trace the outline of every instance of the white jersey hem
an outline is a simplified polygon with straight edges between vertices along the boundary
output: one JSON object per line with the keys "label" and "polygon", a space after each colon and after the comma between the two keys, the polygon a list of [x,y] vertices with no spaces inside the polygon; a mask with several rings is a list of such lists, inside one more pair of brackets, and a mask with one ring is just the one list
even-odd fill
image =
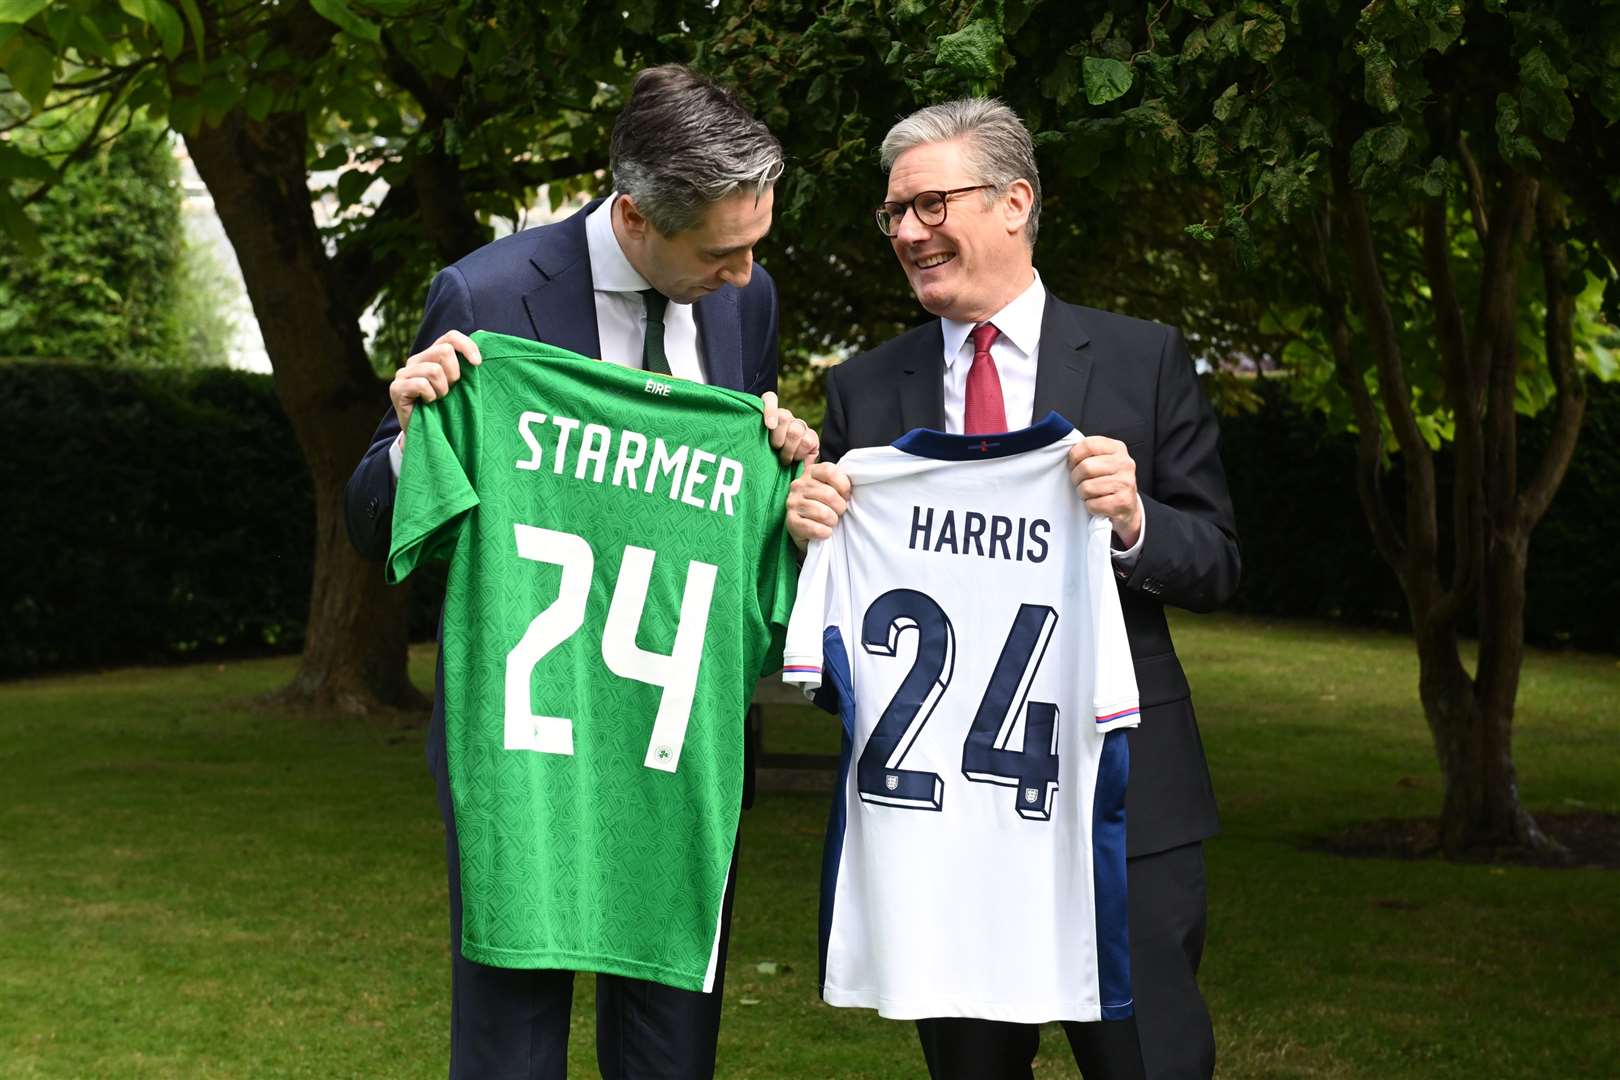
{"label": "white jersey hem", "polygon": [[970,1018],[1028,1024],[1038,1024],[1057,1021],[1098,1022],[1102,1020],[1102,1008],[1094,1002],[1053,1005],[1049,1003],[1012,1003],[1004,1000],[986,1001],[955,999],[886,998],[870,990],[845,990],[828,985],[823,987],[823,1000],[834,1007],[874,1008],[883,1018],[898,1020],[950,1017]]}

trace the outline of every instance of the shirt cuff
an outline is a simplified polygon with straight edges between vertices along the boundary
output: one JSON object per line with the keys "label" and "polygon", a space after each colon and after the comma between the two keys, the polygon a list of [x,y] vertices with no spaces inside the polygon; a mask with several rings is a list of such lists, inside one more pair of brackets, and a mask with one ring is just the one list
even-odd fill
{"label": "shirt cuff", "polygon": [[389,447],[388,454],[393,476],[397,481],[401,471],[404,433],[401,432]]}
{"label": "shirt cuff", "polygon": [[[1126,573],[1133,570],[1140,556],[1146,532],[1146,514],[1139,495],[1137,498],[1138,508],[1141,523],[1136,541],[1129,549],[1116,549],[1111,552],[1117,570]],[[1117,542],[1118,538],[1116,533],[1113,539]]]}

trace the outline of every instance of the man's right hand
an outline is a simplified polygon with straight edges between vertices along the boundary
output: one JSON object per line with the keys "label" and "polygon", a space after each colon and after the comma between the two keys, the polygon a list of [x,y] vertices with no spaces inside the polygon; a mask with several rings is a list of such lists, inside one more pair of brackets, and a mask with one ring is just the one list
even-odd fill
{"label": "man's right hand", "polygon": [[477,347],[466,334],[453,330],[445,333],[426,349],[409,357],[405,364],[397,371],[389,388],[389,394],[402,433],[406,430],[412,410],[418,401],[431,402],[445,395],[460,378],[461,357],[474,366],[481,364],[481,356]]}
{"label": "man's right hand", "polygon": [[806,461],[803,473],[790,486],[786,507],[786,528],[799,548],[804,549],[810,540],[825,540],[831,536],[833,528],[847,508],[851,485],[848,477],[836,464],[817,462],[813,453]]}

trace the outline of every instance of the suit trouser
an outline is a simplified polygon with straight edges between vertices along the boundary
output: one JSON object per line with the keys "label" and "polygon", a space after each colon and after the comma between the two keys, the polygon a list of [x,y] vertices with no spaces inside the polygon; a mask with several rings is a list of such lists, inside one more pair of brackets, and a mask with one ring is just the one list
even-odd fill
{"label": "suit trouser", "polygon": [[[1205,1080],[1213,1074],[1215,1051],[1212,1023],[1195,980],[1205,937],[1206,901],[1202,845],[1195,843],[1127,860],[1127,874],[1134,1016],[1131,1020],[1063,1024],[1076,1060],[1086,1080]],[[1038,1026],[979,1020],[943,1018],[916,1021],[930,1075],[937,1080],[1028,1080],[1040,1037]]]}
{"label": "suit trouser", "polygon": [[[574,972],[566,970],[505,969],[471,962],[461,955],[462,904],[457,837],[442,756],[430,755],[445,829],[450,905],[450,936],[452,967],[451,1037],[449,1073],[451,1080],[561,1080],[565,1079]],[[704,1080],[713,1076],[737,865],[735,850],[723,902],[716,973],[712,993],[683,990],[648,981],[607,974],[597,974],[597,1056],[604,1080]]]}

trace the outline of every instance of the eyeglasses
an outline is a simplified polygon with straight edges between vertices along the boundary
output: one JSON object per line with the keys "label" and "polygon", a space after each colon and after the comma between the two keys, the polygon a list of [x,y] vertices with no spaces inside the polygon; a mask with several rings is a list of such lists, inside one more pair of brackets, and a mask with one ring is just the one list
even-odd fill
{"label": "eyeglasses", "polygon": [[992,188],[991,183],[946,190],[933,190],[920,192],[910,200],[885,202],[875,210],[877,225],[883,235],[890,238],[895,236],[908,209],[914,212],[919,222],[926,227],[936,227],[945,223],[947,217],[948,201],[951,196]]}

